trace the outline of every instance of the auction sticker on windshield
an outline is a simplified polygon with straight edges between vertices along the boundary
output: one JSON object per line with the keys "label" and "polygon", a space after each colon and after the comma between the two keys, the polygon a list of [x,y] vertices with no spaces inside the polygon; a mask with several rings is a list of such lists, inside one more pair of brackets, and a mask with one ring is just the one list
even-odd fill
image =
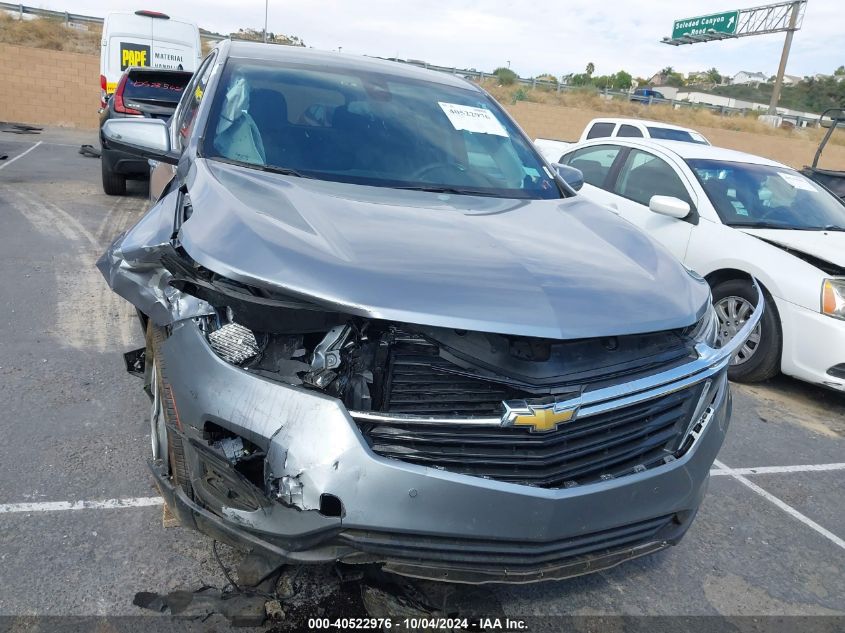
{"label": "auction sticker on windshield", "polygon": [[800,189],[814,192],[819,191],[810,182],[801,176],[784,172],[778,172],[778,175],[791,186],[796,189]]}
{"label": "auction sticker on windshield", "polygon": [[486,109],[450,103],[438,102],[455,129],[478,133],[491,134],[499,136],[508,137],[508,133],[502,124],[491,112]]}

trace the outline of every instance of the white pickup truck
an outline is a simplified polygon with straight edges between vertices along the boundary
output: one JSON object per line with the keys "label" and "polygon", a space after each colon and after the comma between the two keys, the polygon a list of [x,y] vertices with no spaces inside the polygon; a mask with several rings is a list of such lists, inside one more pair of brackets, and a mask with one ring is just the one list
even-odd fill
{"label": "white pickup truck", "polygon": [[[672,140],[710,145],[709,141],[701,134],[691,129],[660,122],[641,119],[615,118],[595,118],[588,123],[577,143],[592,139],[608,137],[650,138],[666,140]],[[536,147],[545,158],[553,163],[559,162],[560,158],[574,142],[568,142],[550,139],[537,138],[534,142]]]}

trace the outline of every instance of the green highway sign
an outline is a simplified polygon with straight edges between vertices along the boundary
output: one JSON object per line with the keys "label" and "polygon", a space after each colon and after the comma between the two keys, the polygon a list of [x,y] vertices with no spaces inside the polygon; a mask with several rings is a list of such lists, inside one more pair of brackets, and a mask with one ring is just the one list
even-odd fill
{"label": "green highway sign", "polygon": [[739,11],[729,11],[720,13],[674,21],[672,39],[677,39],[689,35],[704,35],[711,31],[726,34],[734,34],[737,29]]}

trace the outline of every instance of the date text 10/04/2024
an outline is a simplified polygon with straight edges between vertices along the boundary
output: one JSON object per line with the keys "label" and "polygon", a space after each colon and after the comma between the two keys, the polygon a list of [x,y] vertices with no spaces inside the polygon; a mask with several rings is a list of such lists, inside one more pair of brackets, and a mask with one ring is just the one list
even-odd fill
{"label": "date text 10/04/2024", "polygon": [[392,629],[410,631],[440,629],[446,631],[466,630],[471,631],[489,631],[493,630],[512,631],[520,631],[527,630],[527,625],[524,620],[505,618],[426,618],[421,618],[321,618],[309,618],[308,623],[309,630],[387,630]]}

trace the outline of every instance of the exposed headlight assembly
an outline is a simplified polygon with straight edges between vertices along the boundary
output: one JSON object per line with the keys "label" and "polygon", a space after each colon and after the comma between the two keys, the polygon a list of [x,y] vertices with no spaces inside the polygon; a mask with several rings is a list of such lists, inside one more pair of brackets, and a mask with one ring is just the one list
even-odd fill
{"label": "exposed headlight assembly", "polygon": [[692,333],[692,337],[696,343],[702,343],[714,349],[717,343],[719,328],[718,318],[714,307],[711,303],[704,315],[696,325]]}
{"label": "exposed headlight assembly", "polygon": [[252,331],[237,323],[228,323],[210,333],[207,338],[213,350],[222,358],[229,363],[237,365],[257,355],[260,350],[255,336]]}
{"label": "exposed headlight assembly", "polygon": [[832,317],[845,320],[845,279],[827,279],[823,282],[821,298],[821,309],[822,313]]}

